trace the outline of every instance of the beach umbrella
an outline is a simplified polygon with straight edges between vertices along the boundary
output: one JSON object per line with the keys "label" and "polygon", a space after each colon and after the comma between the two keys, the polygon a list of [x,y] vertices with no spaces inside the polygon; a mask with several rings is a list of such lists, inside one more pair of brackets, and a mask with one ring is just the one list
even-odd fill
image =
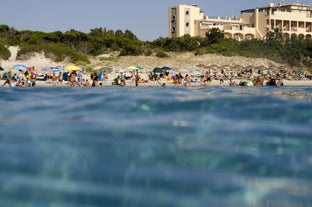
{"label": "beach umbrella", "polygon": [[139,69],[135,66],[129,66],[128,69],[133,70],[137,70]]}
{"label": "beach umbrella", "polygon": [[186,74],[189,73],[189,70],[187,69],[181,69],[178,71],[182,74]]}
{"label": "beach umbrella", "polygon": [[94,70],[99,70],[104,66],[97,66],[92,69]]}
{"label": "beach umbrella", "polygon": [[239,65],[234,65],[230,68],[233,69],[238,70],[243,68],[243,66]]}
{"label": "beach umbrella", "polygon": [[224,69],[230,69],[231,68],[230,65],[223,65],[219,68]]}
{"label": "beach umbrella", "polygon": [[106,67],[102,66],[103,67],[95,67],[94,70],[97,70],[103,72],[110,73],[114,70],[110,67]]}
{"label": "beach umbrella", "polygon": [[252,65],[248,65],[243,68],[245,69],[251,69],[255,67]]}
{"label": "beach umbrella", "polygon": [[119,71],[125,73],[130,73],[134,71],[133,69],[126,69],[124,70]]}
{"label": "beach umbrella", "polygon": [[51,67],[49,68],[42,68],[42,71],[45,72],[49,72],[50,71],[54,73],[64,72],[65,71],[61,68],[55,67]]}
{"label": "beach umbrella", "polygon": [[206,68],[213,70],[218,70],[220,67],[218,65],[214,64],[215,65],[211,65]]}
{"label": "beach umbrella", "polygon": [[209,69],[209,66],[208,66],[204,64],[200,64],[196,65],[196,67],[200,68]]}
{"label": "beach umbrella", "polygon": [[75,65],[68,65],[70,66],[66,66],[65,69],[67,71],[79,71],[83,70],[79,67]]}
{"label": "beach umbrella", "polygon": [[254,69],[258,71],[263,71],[268,69],[264,66],[262,65],[261,65],[254,68]]}
{"label": "beach umbrella", "polygon": [[53,67],[51,67],[52,72],[54,73],[65,72],[63,68]]}
{"label": "beach umbrella", "polygon": [[131,70],[142,70],[145,69],[141,66],[129,66],[128,69]]}
{"label": "beach umbrella", "polygon": [[154,74],[155,73],[162,73],[163,72],[162,68],[156,67],[153,69]]}
{"label": "beach umbrella", "polygon": [[42,68],[41,71],[46,72],[47,72],[51,69],[49,68]]}
{"label": "beach umbrella", "polygon": [[276,66],[270,66],[266,69],[269,70],[278,71],[278,67]]}
{"label": "beach umbrella", "polygon": [[199,77],[203,75],[202,72],[195,70],[196,71],[192,71],[190,75],[194,77]]}
{"label": "beach umbrella", "polygon": [[28,67],[24,65],[18,64],[19,65],[15,65],[14,64],[13,69],[19,70],[26,71],[28,70]]}
{"label": "beach umbrella", "polygon": [[136,70],[142,70],[145,69],[141,66],[134,66],[138,69]]}
{"label": "beach umbrella", "polygon": [[161,68],[164,72],[165,71],[171,70],[173,69],[167,66],[165,66]]}
{"label": "beach umbrella", "polygon": [[129,66],[128,69],[133,70],[143,70],[143,67],[141,66]]}

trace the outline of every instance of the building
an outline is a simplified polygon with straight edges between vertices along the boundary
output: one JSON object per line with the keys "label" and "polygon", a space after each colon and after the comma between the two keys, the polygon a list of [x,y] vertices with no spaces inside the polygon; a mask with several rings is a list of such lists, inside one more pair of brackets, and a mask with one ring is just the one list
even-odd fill
{"label": "building", "polygon": [[250,39],[254,38],[261,39],[265,39],[268,32],[273,31],[277,28],[281,30],[285,38],[298,37],[304,39],[312,39],[312,6],[298,3],[286,4],[280,3],[277,5],[270,3],[265,7],[243,10],[239,15],[225,18],[204,16],[204,14],[197,5],[187,5],[183,4],[173,7],[169,7],[168,12],[168,37],[180,37],[188,33],[191,37],[198,36],[204,37],[209,30],[213,28],[218,28],[224,32],[226,38],[233,38],[240,41],[246,39]]}

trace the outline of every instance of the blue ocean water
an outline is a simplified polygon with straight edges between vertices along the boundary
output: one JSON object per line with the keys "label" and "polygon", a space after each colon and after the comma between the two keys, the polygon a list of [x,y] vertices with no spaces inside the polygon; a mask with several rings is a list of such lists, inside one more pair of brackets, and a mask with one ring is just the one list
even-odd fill
{"label": "blue ocean water", "polygon": [[312,206],[312,87],[263,87],[259,88],[231,87],[112,87],[86,88],[76,87],[46,88],[0,88],[0,207],[98,207],[129,206],[182,207],[233,206],[237,207],[252,206]]}

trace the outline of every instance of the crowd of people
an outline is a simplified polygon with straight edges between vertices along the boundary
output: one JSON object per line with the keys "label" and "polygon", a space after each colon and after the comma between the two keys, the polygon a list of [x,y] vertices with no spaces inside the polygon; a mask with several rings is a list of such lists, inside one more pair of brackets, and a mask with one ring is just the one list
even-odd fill
{"label": "crowd of people", "polygon": [[25,72],[21,70],[17,73],[12,74],[12,72],[10,71],[5,74],[4,74],[3,78],[5,81],[3,85],[2,86],[8,85],[10,87],[20,87],[29,86],[34,87],[36,84],[36,80],[37,76],[35,72],[33,71],[27,71]]}
{"label": "crowd of people", "polygon": [[[183,74],[180,72],[173,74],[166,71],[159,73],[152,72],[148,74],[147,79],[142,78],[138,70],[133,70],[128,74],[121,72],[115,75],[111,82],[108,74],[106,71],[92,72],[89,76],[79,71],[66,72],[50,73],[46,74],[42,80],[50,83],[54,86],[61,86],[65,85],[72,86],[77,86],[94,87],[108,85],[114,85],[125,86],[128,84],[136,86],[150,82],[157,83],[162,86],[170,85],[179,86],[189,86],[193,85],[200,86],[209,86],[213,80],[219,80],[220,85],[227,85],[226,80],[229,86],[283,86],[283,82],[274,78],[267,78],[262,75],[259,75],[254,78],[251,78],[237,82],[231,77],[222,76],[218,79],[210,73],[206,72],[202,75],[193,77],[189,74]],[[5,77],[5,81],[3,86],[7,85],[11,87],[35,86],[38,79],[37,74],[33,71],[26,71],[20,70],[18,74],[16,73],[8,72]]]}
{"label": "crowd of people", "polygon": [[[195,78],[190,76],[190,74],[184,74],[186,75],[181,74],[181,72],[174,74],[170,74],[165,72],[160,74],[156,75],[152,73],[148,76],[151,81],[155,81],[166,80],[168,84],[179,86],[177,85],[189,86],[193,85],[206,86],[211,85],[212,81],[219,81],[219,85],[224,86],[224,85],[235,86],[283,86],[283,82],[280,80],[275,78],[269,77],[265,77],[264,75],[258,74],[259,75],[255,77],[251,77],[244,79],[242,79],[238,82],[237,83],[233,77],[222,76],[218,77],[217,77],[213,75],[207,71],[203,75],[197,76]],[[227,83],[228,80],[228,85]]]}

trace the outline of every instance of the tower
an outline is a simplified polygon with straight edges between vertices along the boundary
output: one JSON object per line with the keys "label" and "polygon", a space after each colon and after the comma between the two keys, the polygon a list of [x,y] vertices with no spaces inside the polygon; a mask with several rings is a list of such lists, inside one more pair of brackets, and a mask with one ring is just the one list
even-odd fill
{"label": "tower", "polygon": [[203,14],[200,10],[200,8],[196,5],[188,5],[182,4],[175,7],[169,7],[168,12],[168,36],[171,37],[180,37],[187,34],[191,36],[194,36],[195,21],[198,20],[203,19]]}

